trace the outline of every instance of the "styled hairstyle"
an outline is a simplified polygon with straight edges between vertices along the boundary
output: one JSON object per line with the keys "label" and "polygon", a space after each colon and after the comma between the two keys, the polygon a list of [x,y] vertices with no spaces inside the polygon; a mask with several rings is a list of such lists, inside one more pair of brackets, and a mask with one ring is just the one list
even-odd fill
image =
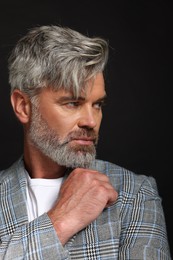
{"label": "styled hairstyle", "polygon": [[50,87],[55,90],[62,88],[69,91],[72,91],[76,97],[85,86],[88,80],[95,76],[99,72],[103,72],[108,59],[108,42],[104,39],[100,37],[89,37],[69,28],[52,25],[47,26],[41,26],[33,28],[23,37],[18,41],[11,53],[8,61],[9,75],[9,82],[11,86],[11,93],[15,89],[19,89],[31,97],[35,96],[41,88]]}

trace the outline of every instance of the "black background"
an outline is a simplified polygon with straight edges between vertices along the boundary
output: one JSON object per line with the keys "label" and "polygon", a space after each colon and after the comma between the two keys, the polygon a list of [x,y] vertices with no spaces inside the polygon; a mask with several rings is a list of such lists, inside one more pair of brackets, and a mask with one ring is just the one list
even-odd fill
{"label": "black background", "polygon": [[172,72],[171,68],[172,34],[172,18],[173,12],[171,1],[152,1],[135,0],[105,2],[97,1],[34,1],[16,0],[12,2],[7,0],[0,0],[0,7],[0,131],[0,170],[7,167],[21,155],[23,145],[22,140],[23,134],[21,125],[17,121],[10,106],[10,88],[8,82],[7,60],[10,51],[18,39],[26,33],[29,28],[39,25],[54,24],[68,26],[90,36],[101,36],[109,40],[110,48],[110,56],[107,71],[107,86],[108,102],[104,110],[104,115],[100,133],[100,141],[98,147],[98,157],[118,164],[134,171],[138,174],[152,175],[156,179],[160,195],[163,200],[163,206],[165,213],[168,234],[171,251],[173,250],[172,197],[172,165],[171,124],[172,119],[171,102]]}

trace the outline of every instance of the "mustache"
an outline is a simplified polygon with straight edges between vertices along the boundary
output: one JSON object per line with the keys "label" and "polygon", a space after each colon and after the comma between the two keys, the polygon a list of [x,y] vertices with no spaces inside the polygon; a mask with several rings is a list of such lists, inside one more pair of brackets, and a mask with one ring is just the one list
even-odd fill
{"label": "mustache", "polygon": [[81,129],[79,130],[73,131],[68,134],[65,141],[67,143],[75,139],[90,138],[95,142],[93,143],[97,143],[98,139],[98,133],[97,135],[93,129],[87,130],[89,129]]}

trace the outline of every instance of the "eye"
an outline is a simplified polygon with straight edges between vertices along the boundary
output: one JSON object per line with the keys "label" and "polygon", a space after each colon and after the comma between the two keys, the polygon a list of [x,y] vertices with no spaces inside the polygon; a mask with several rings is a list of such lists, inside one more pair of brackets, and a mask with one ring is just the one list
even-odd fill
{"label": "eye", "polygon": [[70,101],[72,102],[65,103],[65,107],[66,106],[70,108],[74,108],[79,106],[80,105],[78,101]]}
{"label": "eye", "polygon": [[95,102],[94,107],[97,109],[103,109],[101,108],[105,105],[105,101],[100,101],[96,103]]}

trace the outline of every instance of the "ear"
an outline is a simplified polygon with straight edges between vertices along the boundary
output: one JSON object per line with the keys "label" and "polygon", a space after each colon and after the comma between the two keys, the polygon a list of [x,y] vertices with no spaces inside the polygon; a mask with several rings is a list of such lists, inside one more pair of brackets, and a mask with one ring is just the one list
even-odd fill
{"label": "ear", "polygon": [[12,92],[11,97],[11,103],[15,114],[21,123],[24,124],[28,123],[30,116],[31,107],[29,98],[28,97],[26,94],[17,89],[16,89]]}

